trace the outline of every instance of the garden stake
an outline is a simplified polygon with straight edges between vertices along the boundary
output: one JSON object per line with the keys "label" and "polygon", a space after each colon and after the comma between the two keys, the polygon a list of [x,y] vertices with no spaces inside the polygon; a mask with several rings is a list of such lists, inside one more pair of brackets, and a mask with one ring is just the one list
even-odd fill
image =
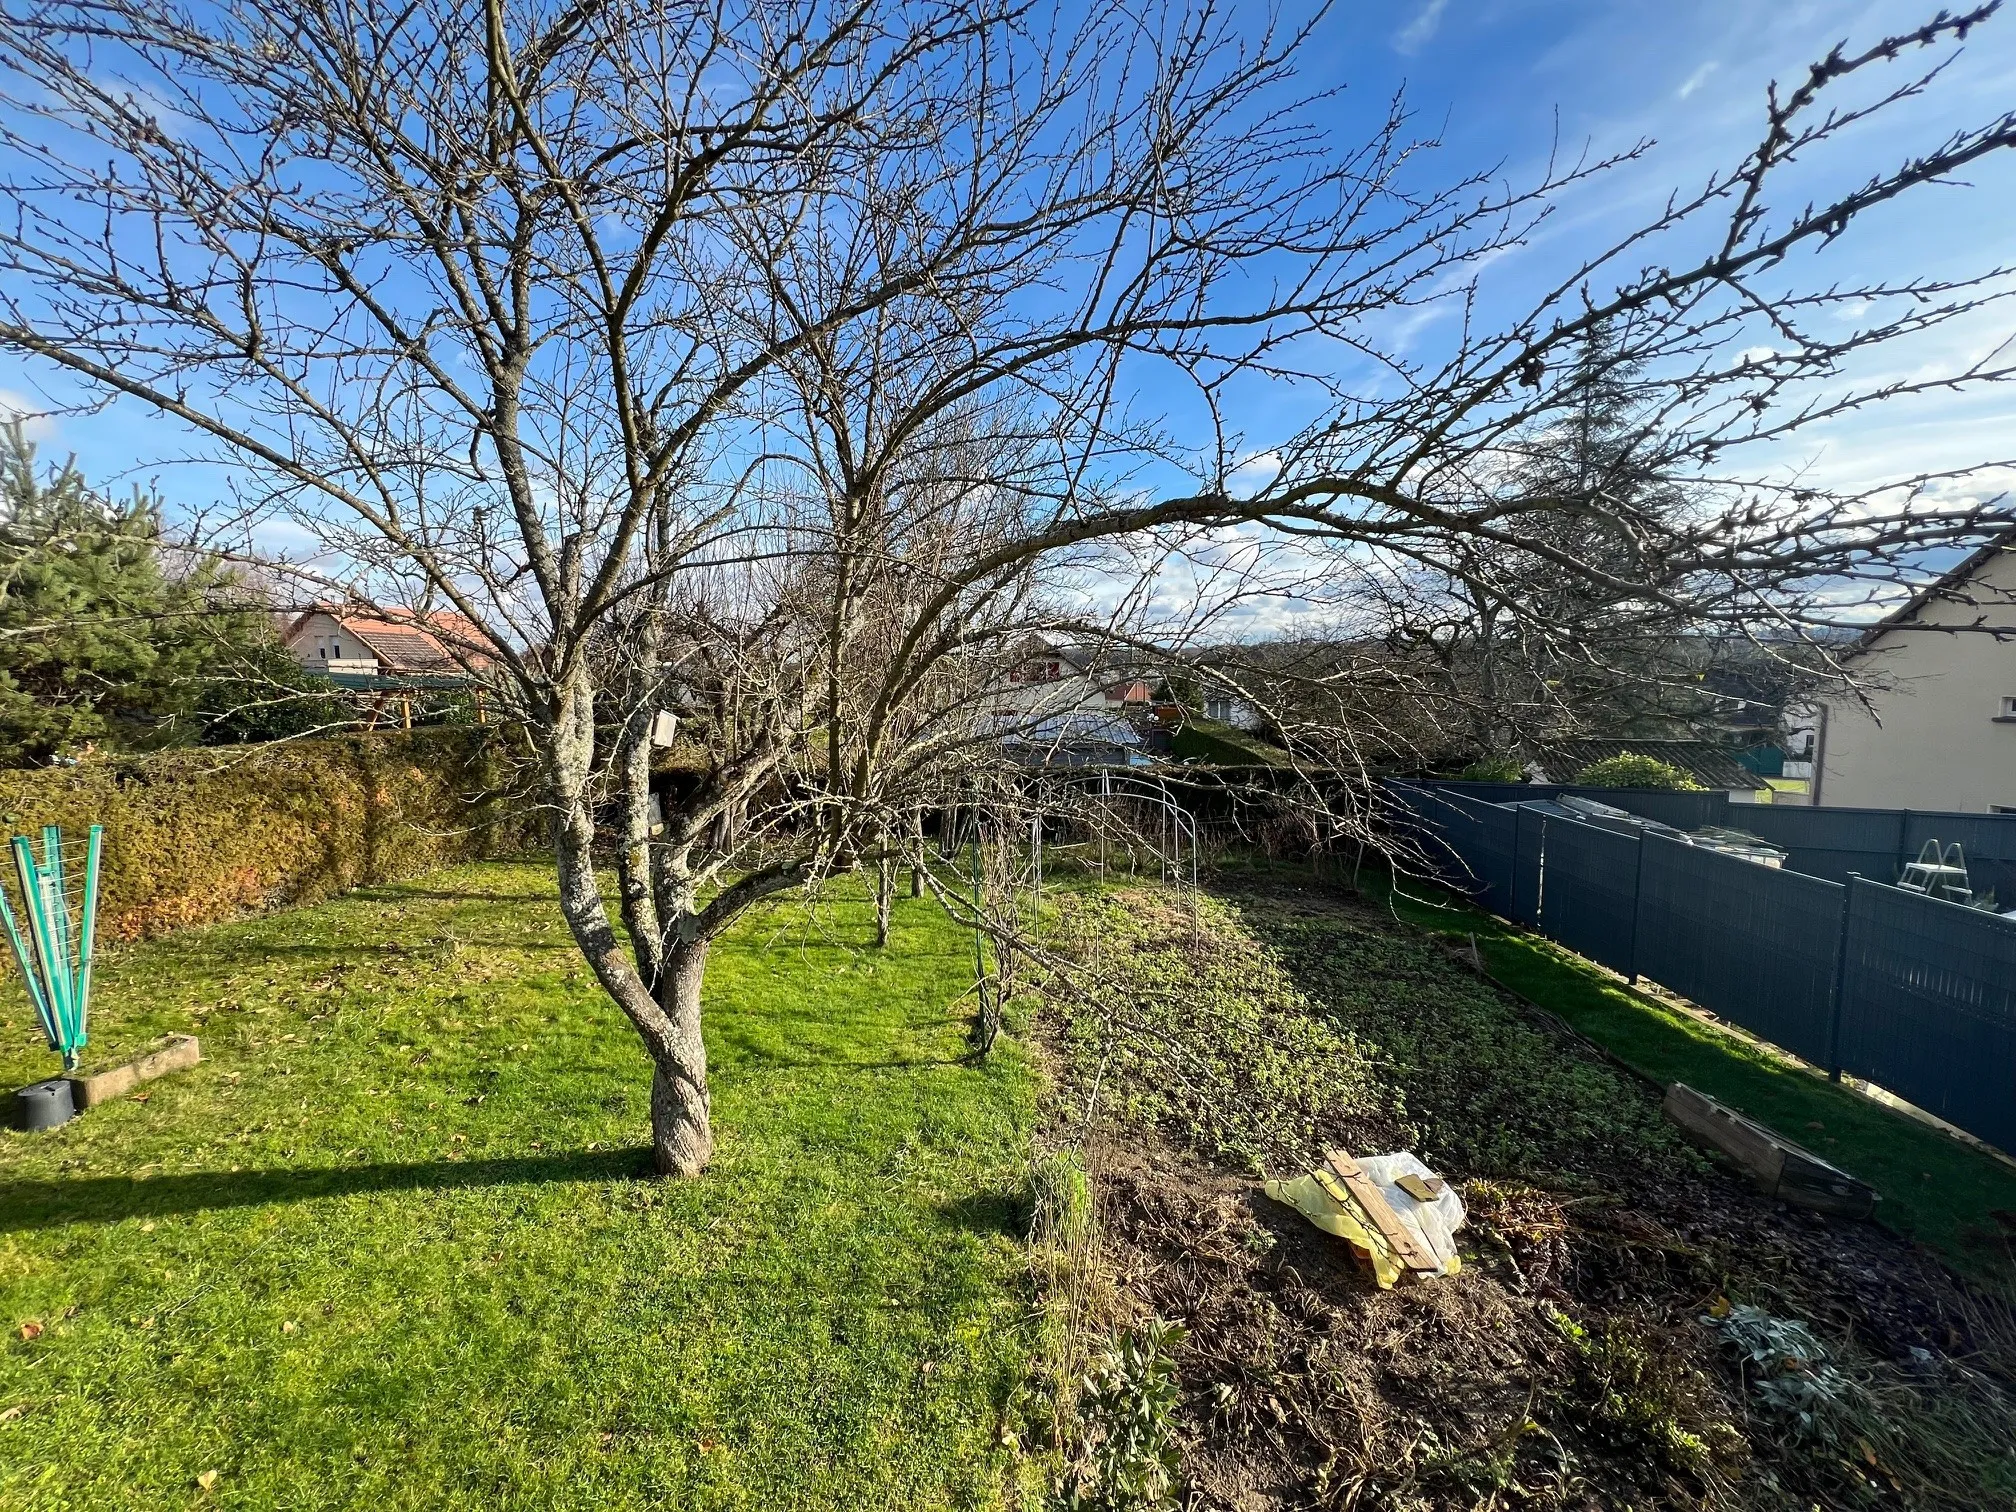
{"label": "garden stake", "polygon": [[14,836],[10,847],[27,926],[25,933],[4,890],[0,887],[0,916],[50,1048],[62,1056],[66,1072],[78,1068],[79,1053],[88,1041],[88,1018],[99,869],[102,850],[102,825],[89,828],[83,871],[81,896],[74,920],[70,903],[60,828],[44,826],[39,863],[27,836]]}

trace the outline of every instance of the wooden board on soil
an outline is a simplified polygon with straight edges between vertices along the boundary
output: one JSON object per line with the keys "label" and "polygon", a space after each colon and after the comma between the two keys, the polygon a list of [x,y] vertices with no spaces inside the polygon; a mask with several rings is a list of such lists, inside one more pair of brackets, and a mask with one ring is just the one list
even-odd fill
{"label": "wooden board on soil", "polygon": [[1873,1188],[1757,1122],[1677,1081],[1669,1088],[1662,1106],[1666,1116],[1693,1138],[1723,1153],[1740,1166],[1766,1195],[1806,1208],[1853,1218],[1869,1217],[1879,1197]]}

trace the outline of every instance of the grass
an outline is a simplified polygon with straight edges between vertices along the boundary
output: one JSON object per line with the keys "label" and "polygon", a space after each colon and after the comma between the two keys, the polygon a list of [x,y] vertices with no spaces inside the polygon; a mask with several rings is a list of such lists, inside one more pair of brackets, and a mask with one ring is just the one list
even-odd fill
{"label": "grass", "polygon": [[1226,724],[1191,714],[1171,737],[1171,751],[1182,760],[1232,767],[1286,765],[1286,753],[1259,736]]}
{"label": "grass", "polygon": [[[1526,994],[1568,1015],[1576,993],[1610,984],[1584,966],[1474,915],[1395,898],[1401,921],[1340,897],[1301,867],[1241,874],[1224,866],[1199,906],[1197,938],[1181,900],[1150,887],[1067,900],[1058,939],[1101,976],[1053,999],[1067,1128],[1084,1118],[1095,1086],[1106,1124],[1085,1141],[1102,1219],[1125,1247],[1114,1264],[1140,1315],[1184,1319],[1186,1473],[1203,1502],[1235,1504],[1254,1486],[1299,1505],[1429,1506],[2007,1507],[2016,1482],[2005,1323],[1888,1240],[1744,1201],[1659,1112],[1659,1098],[1636,1075],[1576,1046],[1473,973],[1418,924],[1459,937],[1475,932],[1492,966],[1515,977],[1500,947],[1533,950],[1550,975],[1519,981]],[[1336,1256],[1275,1204],[1229,1201],[1224,1175],[1295,1172],[1337,1145],[1359,1153],[1407,1148],[1456,1182],[1469,1211],[1461,1276],[1386,1294],[1336,1282]],[[1703,1318],[1719,1296],[1813,1327],[1854,1394],[1810,1441],[1778,1415]],[[1690,1020],[1671,1027],[1702,1032],[1685,1069],[1707,1085],[1717,1059],[1755,1050]],[[1941,1140],[1940,1159],[1983,1160],[1980,1155],[1913,1124],[1898,1132]],[[1626,993],[1617,1010],[1634,1029],[1647,1010]],[[1855,1110],[1895,1126],[1899,1116],[1868,1104]],[[1863,1101],[1808,1077],[1840,1103]],[[1198,1180],[1194,1156],[1217,1168]]]}
{"label": "grass", "polygon": [[[640,1178],[647,1169],[647,1061],[568,944],[543,868],[489,863],[132,949],[102,964],[92,1053],[109,1057],[171,1030],[201,1033],[206,1061],[50,1134],[0,1136],[0,1502],[5,1507],[574,1508],[984,1507],[999,1504],[1015,1470],[998,1442],[1033,1342],[1015,1221],[1037,1097],[1033,1068],[1009,1039],[982,1065],[963,1059],[970,944],[930,902],[899,901],[893,949],[872,951],[866,899],[749,919],[715,951],[707,984],[718,1159],[705,1180],[676,1186]],[[51,1072],[22,1003],[0,1010],[0,1066],[16,1085]]]}
{"label": "grass", "polygon": [[2016,1283],[2016,1265],[1991,1213],[2016,1213],[2016,1168],[1925,1124],[1624,984],[1617,977],[1545,940],[1417,883],[1401,891],[1379,890],[1403,920],[1456,939],[1474,935],[1490,974],[1515,991],[1553,1012],[1636,1070],[1664,1084],[1683,1081],[1806,1146],[1875,1186],[1882,1196],[1877,1215],[1888,1227],[1930,1245],[1969,1275],[2006,1287]]}

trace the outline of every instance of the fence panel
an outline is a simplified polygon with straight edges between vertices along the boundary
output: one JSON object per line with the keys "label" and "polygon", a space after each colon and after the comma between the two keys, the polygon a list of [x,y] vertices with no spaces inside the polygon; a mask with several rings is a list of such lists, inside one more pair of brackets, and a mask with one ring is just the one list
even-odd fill
{"label": "fence panel", "polygon": [[1840,1065],[2004,1150],[2016,1151],[2016,924],[1955,905],[1859,880],[1851,882],[1842,989]]}
{"label": "fence panel", "polygon": [[1787,851],[1786,867],[1801,874],[1843,884],[1851,873],[1888,884],[1896,880],[1907,835],[1908,813],[1900,810],[1832,809],[1773,804],[1746,810],[1734,824]]}
{"label": "fence panel", "polygon": [[1787,850],[1788,869],[1842,883],[1851,872],[1876,882],[1895,883],[1905,863],[1914,858],[1928,838],[1962,845],[1977,895],[1993,891],[2003,908],[2016,906],[2016,815],[1980,814],[1890,809],[1819,808],[1770,805],[1747,811],[1731,822]]}
{"label": "fence panel", "polygon": [[[1613,789],[1562,784],[1514,783],[1470,783],[1439,780],[1422,784],[1449,795],[1507,805],[1570,796],[1586,798],[1685,830],[1730,823],[1728,793],[1718,790],[1677,792],[1654,789]],[[1738,810],[1747,814],[1747,806]]]}
{"label": "fence panel", "polygon": [[1654,836],[1646,839],[1639,880],[1636,961],[1638,972],[1728,1020],[1818,1065],[1828,1064],[1844,887]]}
{"label": "fence panel", "polygon": [[1633,971],[1639,839],[1559,817],[1545,817],[1543,874],[1540,922],[1544,932],[1567,948],[1627,974]]}
{"label": "fence panel", "polygon": [[1909,811],[1903,860],[1914,859],[1927,840],[1938,840],[1942,847],[1959,842],[1970,873],[1972,887],[1977,897],[1993,892],[2000,910],[2016,909],[2016,815]]}
{"label": "fence panel", "polygon": [[1443,795],[1404,784],[1388,784],[1386,791],[1395,803],[1385,816],[1387,823],[1404,848],[1397,854],[1423,866],[1428,876],[1453,890],[1470,897],[1478,892],[1478,885],[1465,858],[1452,840],[1450,832],[1456,828],[1454,807]]}
{"label": "fence panel", "polygon": [[1515,857],[1512,880],[1512,919],[1530,927],[1538,927],[1542,890],[1542,855],[1546,816],[1533,808],[1516,808]]}
{"label": "fence panel", "polygon": [[1454,795],[1440,795],[1450,813],[1443,835],[1462,856],[1479,887],[1478,899],[1493,912],[1509,918],[1513,905],[1513,868],[1517,839],[1517,813],[1511,809]]}

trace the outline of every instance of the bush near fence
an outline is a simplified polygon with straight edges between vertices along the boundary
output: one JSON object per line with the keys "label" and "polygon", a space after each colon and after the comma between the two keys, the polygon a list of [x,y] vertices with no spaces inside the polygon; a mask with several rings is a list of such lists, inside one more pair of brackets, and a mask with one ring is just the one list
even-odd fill
{"label": "bush near fence", "polygon": [[367,734],[238,748],[167,752],[68,767],[0,772],[0,822],[9,834],[35,834],[48,823],[79,839],[93,822],[106,827],[98,926],[102,938],[132,940],[268,908],[313,901],[361,884],[395,880],[452,862],[520,851],[537,836],[536,814],[519,795],[485,729],[432,729],[399,734]]}
{"label": "bush near fence", "polygon": [[[1420,851],[1445,881],[1491,908],[1632,979],[1644,975],[1759,1037],[1824,1068],[1866,1078],[1992,1145],[2016,1152],[2016,922],[1903,890],[1859,875],[1829,881],[1668,840],[1521,808],[1502,808],[1450,790],[1394,787]],[[1865,812],[1860,827],[1820,809],[1815,816],[1796,838],[1838,842],[1814,849],[1854,851],[1853,841],[1907,840],[1921,828],[1955,830],[1955,818],[1980,818],[1969,833],[1988,850],[2007,846],[2016,822],[1993,817]],[[1883,862],[1896,852],[1874,848],[1862,853]]]}

